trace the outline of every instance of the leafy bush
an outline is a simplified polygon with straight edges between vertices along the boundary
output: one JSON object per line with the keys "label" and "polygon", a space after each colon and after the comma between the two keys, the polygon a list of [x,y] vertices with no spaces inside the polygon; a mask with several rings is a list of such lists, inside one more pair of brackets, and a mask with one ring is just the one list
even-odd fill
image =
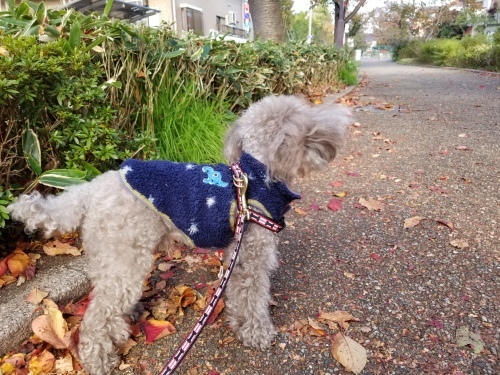
{"label": "leafy bush", "polygon": [[0,229],[5,227],[6,223],[6,222],[9,218],[9,214],[6,207],[11,203],[14,201],[14,197],[10,191],[9,190],[5,191],[4,191],[2,187],[0,185]]}
{"label": "leafy bush", "polygon": [[[347,52],[333,47],[310,46],[304,43],[284,44],[255,42],[243,44],[188,35],[182,38],[176,37],[167,24],[153,29],[118,20],[111,20],[103,14],[84,15],[70,10],[49,10],[43,3],[35,4],[27,1],[15,6],[13,0],[8,0],[9,10],[0,14],[0,84],[0,121],[7,126],[0,133],[0,185],[9,186],[14,183],[25,185],[41,174],[42,170],[62,167],[84,169],[91,165],[102,170],[113,167],[126,157],[156,158],[161,136],[154,124],[158,114],[156,107],[163,107],[161,89],[173,74],[187,86],[191,85],[208,107],[226,108],[226,103],[230,103],[232,111],[239,111],[265,95],[298,92],[312,85],[329,85],[335,88],[342,83],[340,77],[349,80],[349,74],[339,72],[351,61]],[[31,130],[41,145],[39,170],[33,170],[37,163],[29,162],[21,144],[22,135]],[[165,104],[175,113],[183,113],[171,107],[177,104],[182,108],[183,101]],[[209,159],[219,156],[204,155]]]}
{"label": "leafy bush", "polygon": [[398,60],[407,58],[411,58],[411,59],[415,58],[419,55],[421,42],[420,40],[412,40],[406,42],[403,44],[399,45],[393,50],[393,54],[392,58],[397,61]]}
{"label": "leafy bush", "polygon": [[412,41],[401,48],[394,56],[397,61],[408,56],[409,58],[414,51],[416,60],[420,63],[437,65],[442,66],[451,66],[465,68],[481,69],[495,71],[500,71],[500,34],[498,31],[490,42],[485,35],[481,34],[465,37],[461,39],[436,39],[425,42],[419,41]]}
{"label": "leafy bush", "polygon": [[340,69],[339,70],[339,76],[342,81],[343,82],[347,85],[353,85],[357,83],[358,81],[358,64],[352,61],[346,64]]}

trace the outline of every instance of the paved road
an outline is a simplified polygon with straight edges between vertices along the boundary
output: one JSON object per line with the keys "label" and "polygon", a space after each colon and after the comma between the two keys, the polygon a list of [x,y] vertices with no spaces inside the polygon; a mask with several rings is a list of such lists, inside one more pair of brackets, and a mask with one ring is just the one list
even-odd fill
{"label": "paved road", "polygon": [[[307,324],[321,312],[347,311],[360,320],[351,324],[346,334],[368,350],[368,362],[363,374],[499,374],[499,243],[498,236],[499,206],[500,76],[456,70],[396,65],[390,61],[362,60],[362,71],[366,75],[361,85],[345,100],[355,108],[358,126],[349,128],[345,151],[327,172],[297,182],[296,189],[305,196],[288,218],[288,228],[281,236],[280,267],[274,277],[272,316],[280,332],[273,347],[263,353],[241,346],[222,320],[207,328],[177,373],[192,375],[212,374],[259,375],[348,374],[330,355],[331,338],[337,331],[319,322],[326,335],[322,336]],[[191,327],[197,315],[188,307],[183,324],[177,322],[178,333],[146,345],[143,337],[124,359],[124,367],[115,374],[156,374]],[[51,261],[45,261],[35,279],[43,291],[68,284],[71,290],[88,290],[81,260],[65,274],[66,266],[50,267]],[[2,321],[0,327],[2,350],[14,337],[12,328],[22,296],[15,296],[21,289],[10,286],[2,290]],[[168,295],[174,285],[206,282],[215,278],[208,268],[191,267],[186,263],[176,270],[175,278],[169,279],[164,294]],[[457,347],[456,331],[465,326],[484,342],[484,349],[475,357],[471,346]],[[333,198],[340,207],[337,212],[327,207]],[[404,221],[414,217],[413,227],[404,229]],[[29,330],[29,324],[19,324],[20,330]]]}
{"label": "paved road", "polygon": [[[300,181],[296,187],[305,197],[297,206],[308,214],[292,212],[288,220],[290,226],[282,235],[280,268],[274,277],[273,293],[276,303],[272,308],[273,318],[280,332],[273,347],[264,353],[241,347],[225,324],[207,328],[180,370],[178,374],[260,374],[264,375],[341,374],[348,373],[330,356],[330,338],[336,332],[323,325],[328,337],[315,337],[307,326],[299,330],[297,322],[316,317],[319,312],[348,311],[361,321],[352,323],[346,334],[368,349],[369,361],[363,374],[499,374],[499,247],[498,236],[499,206],[500,76],[456,70],[396,65],[390,61],[363,60],[361,67],[366,79],[350,98],[360,127],[350,127],[346,149],[341,158],[325,173]],[[181,332],[151,345],[137,345],[124,361],[131,366],[124,373],[151,374],[157,372],[191,325],[194,317],[188,310],[188,317],[179,328]],[[478,334],[484,344],[484,350],[475,357],[471,346],[457,347],[456,333],[460,326]],[[335,212],[327,208],[334,194],[346,192],[345,197],[338,197],[343,208]],[[405,229],[403,221],[416,216],[423,218],[417,226]],[[208,276],[204,272],[187,275],[194,282],[203,280]],[[381,206],[381,211],[369,210],[359,202],[361,197],[373,209]],[[172,285],[184,282],[181,273]]]}

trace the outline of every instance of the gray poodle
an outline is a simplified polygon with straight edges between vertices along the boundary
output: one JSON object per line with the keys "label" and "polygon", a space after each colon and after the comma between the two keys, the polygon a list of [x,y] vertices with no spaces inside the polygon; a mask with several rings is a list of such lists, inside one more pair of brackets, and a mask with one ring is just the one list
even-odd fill
{"label": "gray poodle", "polygon": [[[230,169],[226,164],[202,165],[154,161],[127,160],[119,170],[106,172],[90,182],[68,188],[60,195],[43,197],[37,192],[22,196],[9,207],[13,219],[22,221],[28,231],[43,229],[45,237],[80,229],[86,254],[90,262],[90,276],[93,286],[93,297],[80,328],[79,357],[85,369],[94,375],[109,374],[119,362],[118,348],[127,342],[130,332],[126,317],[132,313],[141,296],[143,282],[151,269],[154,251],[159,244],[177,241],[203,247],[226,246],[229,257],[233,251],[232,228],[235,213],[234,190]],[[301,99],[291,96],[270,96],[252,105],[227,132],[223,154],[229,163],[240,162],[241,168],[249,176],[248,199],[250,206],[275,221],[284,224],[283,217],[291,201],[300,197],[287,188],[294,178],[326,167],[336,155],[343,142],[344,127],[351,122],[350,110],[340,107],[310,107]],[[228,284],[226,306],[229,325],[243,344],[262,349],[269,346],[276,332],[270,318],[268,306],[270,299],[270,274],[278,266],[277,255],[278,235],[251,221],[244,237],[239,258]]]}

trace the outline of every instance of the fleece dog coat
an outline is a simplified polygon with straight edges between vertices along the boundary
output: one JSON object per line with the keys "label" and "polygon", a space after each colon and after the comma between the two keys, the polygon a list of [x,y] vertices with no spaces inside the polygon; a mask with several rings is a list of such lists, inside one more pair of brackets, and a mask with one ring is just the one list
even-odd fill
{"label": "fleece dog coat", "polygon": [[[169,162],[171,161],[145,161],[130,159],[122,163],[120,171],[126,186],[147,204],[175,224],[175,226],[188,236],[194,245],[200,247],[227,247],[233,238],[236,207],[236,189],[233,184],[233,176],[230,166],[223,164],[209,165]],[[241,170],[248,175],[249,183],[246,195],[249,206],[284,226],[284,214],[288,211],[290,202],[296,199],[300,199],[300,195],[290,191],[286,185],[280,181],[266,183],[266,166],[245,152],[240,159]]]}

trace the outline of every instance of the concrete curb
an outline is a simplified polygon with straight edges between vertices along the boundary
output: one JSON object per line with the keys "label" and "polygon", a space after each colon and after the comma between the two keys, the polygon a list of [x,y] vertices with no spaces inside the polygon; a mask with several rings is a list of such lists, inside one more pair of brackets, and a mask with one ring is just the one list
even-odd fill
{"label": "concrete curb", "polygon": [[397,64],[405,66],[411,66],[418,67],[433,68],[449,70],[455,70],[482,74],[486,73],[500,76],[500,72],[490,71],[477,69],[465,68],[454,67],[442,66],[430,65],[426,64],[406,63],[395,61]]}
{"label": "concrete curb", "polygon": [[14,349],[32,334],[31,325],[32,320],[43,312],[38,306],[25,301],[26,296],[36,287],[41,290],[49,292],[48,298],[58,303],[66,303],[72,300],[78,300],[90,291],[90,281],[87,276],[88,266],[87,260],[84,256],[78,257],[61,256],[54,258],[47,259],[37,272],[36,277],[32,280],[26,282],[20,286],[11,285],[0,290],[0,314],[1,318],[0,327],[0,356]]}

